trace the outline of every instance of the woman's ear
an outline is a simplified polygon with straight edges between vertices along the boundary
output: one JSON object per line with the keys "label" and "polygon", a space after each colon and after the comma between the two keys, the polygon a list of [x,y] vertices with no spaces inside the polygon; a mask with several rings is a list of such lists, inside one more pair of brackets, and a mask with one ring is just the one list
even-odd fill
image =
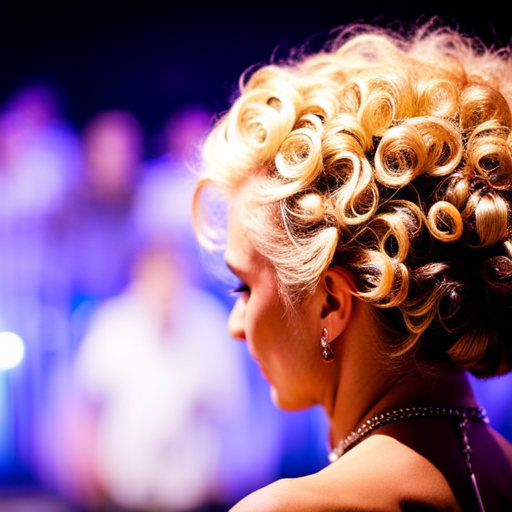
{"label": "woman's ear", "polygon": [[323,301],[321,315],[328,325],[331,338],[335,338],[341,334],[345,329],[351,317],[354,297],[353,296],[354,287],[353,282],[349,275],[343,269],[335,268],[328,268],[323,275],[320,284],[323,290]]}

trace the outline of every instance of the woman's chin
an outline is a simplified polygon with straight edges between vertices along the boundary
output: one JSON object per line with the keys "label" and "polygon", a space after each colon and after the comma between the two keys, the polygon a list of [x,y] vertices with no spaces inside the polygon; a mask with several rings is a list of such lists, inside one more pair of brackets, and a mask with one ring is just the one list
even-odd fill
{"label": "woman's chin", "polygon": [[271,384],[270,389],[270,396],[271,400],[275,407],[279,409],[284,411],[291,412],[303,410],[311,406],[311,403],[305,404],[301,402],[294,397],[285,396],[281,393],[273,386]]}

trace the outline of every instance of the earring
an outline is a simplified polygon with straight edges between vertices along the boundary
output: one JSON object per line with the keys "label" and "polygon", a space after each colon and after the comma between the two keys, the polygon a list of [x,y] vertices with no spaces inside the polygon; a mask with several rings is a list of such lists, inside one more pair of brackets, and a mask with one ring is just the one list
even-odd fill
{"label": "earring", "polygon": [[331,362],[334,358],[334,353],[328,340],[328,332],[326,328],[323,328],[322,336],[321,339],[322,353],[322,357],[325,362]]}

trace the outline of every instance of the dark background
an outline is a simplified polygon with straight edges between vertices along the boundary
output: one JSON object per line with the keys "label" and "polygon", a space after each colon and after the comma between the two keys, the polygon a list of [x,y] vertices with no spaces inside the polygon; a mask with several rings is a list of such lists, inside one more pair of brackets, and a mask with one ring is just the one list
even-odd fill
{"label": "dark background", "polygon": [[95,112],[109,108],[124,108],[136,114],[150,133],[158,129],[172,110],[183,103],[200,102],[217,111],[224,109],[241,72],[251,64],[267,60],[279,44],[282,49],[304,42],[309,36],[325,33],[334,27],[354,21],[376,22],[382,25],[397,21],[409,22],[437,15],[471,35],[477,35],[487,43],[508,44],[512,34],[508,3],[407,2],[401,3],[377,2],[339,2],[283,3],[266,1],[229,4],[203,4],[196,1],[168,2],[140,1],[131,3],[114,1],[58,1],[0,0],[0,103],[25,83],[39,81],[49,84],[58,92],[67,118],[78,128]]}

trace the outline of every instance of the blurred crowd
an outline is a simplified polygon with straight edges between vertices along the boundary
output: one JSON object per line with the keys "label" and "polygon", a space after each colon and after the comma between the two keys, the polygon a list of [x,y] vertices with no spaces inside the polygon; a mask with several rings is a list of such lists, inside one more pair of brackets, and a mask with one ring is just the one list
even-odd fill
{"label": "blurred crowd", "polygon": [[2,491],[28,485],[57,495],[74,510],[222,511],[243,495],[280,476],[296,476],[324,465],[325,447],[314,440],[324,438],[323,424],[314,412],[294,415],[295,430],[288,428],[289,416],[276,411],[269,401],[267,386],[246,354],[245,347],[229,338],[226,322],[230,306],[229,283],[215,279],[194,239],[191,220],[194,150],[211,122],[212,114],[203,105],[187,105],[171,113],[148,152],[149,135],[133,113],[122,110],[99,111],[78,130],[62,115],[58,96],[46,86],[33,85],[16,92],[0,110],[0,358],[3,335],[15,335],[24,345],[24,357],[17,366],[0,372],[0,509],[9,511],[1,500]]}
{"label": "blurred crowd", "polygon": [[[158,147],[148,156],[148,135],[140,121],[130,112],[117,110],[98,112],[79,131],[62,116],[57,95],[45,86],[34,85],[16,92],[0,110],[0,334],[14,334],[24,343],[24,357],[16,367],[0,371],[0,491],[26,484],[58,495],[76,511],[221,511],[250,491],[282,476],[300,476],[326,465],[325,425],[316,410],[291,415],[277,411],[270,402],[267,387],[242,345],[230,339],[225,325],[230,305],[228,284],[213,277],[193,235],[190,211],[194,179],[189,167],[194,160],[194,148],[211,123],[212,115],[203,105],[188,105],[169,113],[168,121],[158,135]],[[497,429],[512,439],[512,380],[508,377],[475,386]]]}

